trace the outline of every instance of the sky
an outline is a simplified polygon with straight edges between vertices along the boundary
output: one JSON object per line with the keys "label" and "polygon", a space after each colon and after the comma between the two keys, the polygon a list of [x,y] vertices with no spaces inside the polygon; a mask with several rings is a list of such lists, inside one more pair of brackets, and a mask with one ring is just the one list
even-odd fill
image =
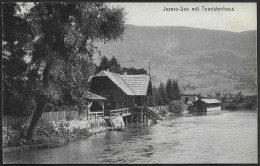
{"label": "sky", "polygon": [[[197,3],[176,3],[172,2],[168,3],[163,3],[159,2],[155,3],[133,3],[129,2],[127,3],[121,2],[123,3],[109,3],[109,5],[114,6],[120,6],[125,7],[126,17],[126,24],[131,24],[141,26],[185,26],[198,28],[219,30],[223,30],[235,32],[240,32],[250,30],[257,30],[257,8],[256,3]],[[234,11],[206,11],[202,9],[203,5],[205,10],[205,8],[211,8],[213,7],[224,8],[222,7],[234,9]],[[189,11],[162,11],[166,8],[181,8],[181,6],[184,8],[188,8]],[[191,10],[196,7],[200,8],[199,11],[193,11]]]}

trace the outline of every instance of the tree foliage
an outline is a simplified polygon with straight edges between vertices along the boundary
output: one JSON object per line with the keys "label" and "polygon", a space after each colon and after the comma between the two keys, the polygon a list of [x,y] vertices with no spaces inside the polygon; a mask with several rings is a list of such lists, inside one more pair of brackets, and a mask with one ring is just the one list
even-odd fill
{"label": "tree foliage", "polygon": [[3,72],[3,98],[4,104],[3,106],[4,110],[4,114],[16,114],[16,115],[28,113],[31,109],[32,104],[30,99],[32,96],[28,93],[26,73],[29,66],[24,59],[27,53],[28,42],[32,39],[33,35],[30,27],[27,21],[20,17],[16,16],[16,11],[20,9],[16,3],[3,3],[3,37],[2,44]]}
{"label": "tree foliage", "polygon": [[118,74],[122,74],[121,66],[120,65],[117,59],[113,56],[109,62],[109,69],[110,71]]}
{"label": "tree foliage", "polygon": [[177,100],[173,101],[169,104],[169,111],[173,113],[178,113],[186,109],[185,104],[181,101],[175,101]]}
{"label": "tree foliage", "polygon": [[96,72],[94,73],[98,73],[103,70],[108,69],[109,65],[109,62],[106,56],[102,56],[101,58],[100,65],[96,67]]}
{"label": "tree foliage", "polygon": [[117,59],[113,56],[109,61],[106,56],[102,56],[100,63],[100,64],[101,65],[97,66],[96,71],[95,73],[99,73],[100,71],[109,69],[110,72],[113,72],[118,74],[122,74],[121,66]]}
{"label": "tree foliage", "polygon": [[173,88],[172,80],[170,79],[168,79],[166,85],[166,90],[167,96],[170,102],[171,101],[174,99],[174,96],[173,91],[174,93]]}
{"label": "tree foliage", "polygon": [[168,79],[165,87],[163,83],[160,83],[158,88],[154,87],[153,86],[153,91],[154,95],[151,98],[149,102],[154,101],[154,105],[169,105],[172,101],[176,100],[180,100],[181,98],[181,91],[177,80],[174,80]]}
{"label": "tree foliage", "polygon": [[133,67],[128,67],[130,68],[125,67],[121,68],[121,66],[117,59],[113,56],[109,61],[108,58],[106,56],[102,56],[101,59],[99,66],[96,67],[96,72],[94,73],[98,73],[103,70],[109,69],[109,71],[119,74],[127,73],[127,75],[135,75],[142,74],[147,75],[147,71],[146,70],[142,68],[138,69]]}
{"label": "tree foliage", "polygon": [[129,75],[135,75],[142,74],[147,75],[147,71],[144,69],[143,68],[137,69],[133,67],[129,67],[129,68],[124,67],[123,66],[122,71],[127,73]]}
{"label": "tree foliage", "polygon": [[169,103],[169,99],[168,99],[165,87],[163,83],[160,83],[160,84],[158,89],[161,96],[163,100],[164,105],[168,103]]}
{"label": "tree foliage", "polygon": [[165,102],[163,98],[159,89],[158,88],[154,88],[154,91],[153,91],[155,94],[155,99],[156,105],[162,106],[165,105]]}
{"label": "tree foliage", "polygon": [[177,80],[173,80],[172,82],[173,92],[173,100],[180,100],[181,98],[181,92],[178,81]]}
{"label": "tree foliage", "polygon": [[[5,49],[11,53],[11,58],[6,54],[3,56],[7,59],[5,63],[5,75],[6,85],[10,84],[11,77],[16,79],[25,73],[27,75],[20,78],[26,78],[31,87],[31,91],[35,94],[34,99],[37,104],[28,133],[28,138],[31,139],[35,136],[37,127],[42,114],[48,105],[52,104],[61,105],[84,105],[84,91],[88,89],[87,82],[89,76],[93,74],[94,65],[92,61],[93,53],[98,50],[94,45],[95,41],[107,42],[111,40],[115,40],[120,39],[123,34],[124,28],[124,9],[119,7],[109,7],[101,2],[96,3],[31,3],[29,10],[25,12],[19,17],[15,15],[14,8],[21,4],[9,3],[12,5],[4,4],[4,41],[7,42]],[[26,48],[30,51],[31,61],[28,66],[21,60],[27,50],[22,50]],[[16,68],[14,73],[8,73],[15,62]],[[18,42],[18,46],[15,46],[14,42]],[[21,94],[21,91],[12,94]],[[16,50],[15,47],[23,49]],[[25,6],[30,4],[23,3]],[[15,72],[19,73],[14,76]],[[31,32],[31,36],[27,35]],[[23,84],[26,81],[22,80]]]}

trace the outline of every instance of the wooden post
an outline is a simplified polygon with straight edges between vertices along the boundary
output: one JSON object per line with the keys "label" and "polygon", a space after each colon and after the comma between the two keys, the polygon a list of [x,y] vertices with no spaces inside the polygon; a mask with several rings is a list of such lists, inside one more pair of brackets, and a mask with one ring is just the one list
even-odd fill
{"label": "wooden post", "polygon": [[88,106],[87,104],[87,109],[84,111],[87,112],[87,120],[89,120],[89,101],[87,102]]}
{"label": "wooden post", "polygon": [[131,97],[129,97],[129,102],[128,100],[129,104],[129,109],[131,106]]}
{"label": "wooden post", "polygon": [[123,110],[123,99],[124,101],[123,97],[123,93],[121,93],[121,107]]}
{"label": "wooden post", "polygon": [[103,120],[104,118],[104,102],[102,103],[103,113]]}
{"label": "wooden post", "polygon": [[140,123],[144,122],[142,121],[143,119],[143,106],[141,107],[140,118]]}
{"label": "wooden post", "polygon": [[131,106],[131,98],[130,96],[128,100],[129,105],[129,109]]}
{"label": "wooden post", "polygon": [[102,117],[104,120],[104,102],[100,101],[101,102],[97,102],[102,106],[103,113]]}
{"label": "wooden post", "polygon": [[126,100],[127,102],[127,106],[129,109],[129,96],[128,95]]}

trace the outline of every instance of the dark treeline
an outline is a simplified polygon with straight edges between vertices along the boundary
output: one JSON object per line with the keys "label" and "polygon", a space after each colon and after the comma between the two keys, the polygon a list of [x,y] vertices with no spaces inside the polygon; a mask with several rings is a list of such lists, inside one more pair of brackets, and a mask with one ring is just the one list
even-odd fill
{"label": "dark treeline", "polygon": [[145,69],[141,68],[142,69],[138,69],[131,67],[132,68],[128,67],[130,68],[123,67],[122,70],[123,74],[125,72],[129,75],[133,75],[138,74],[136,75],[141,74],[145,74],[146,76],[147,72]]}
{"label": "dark treeline", "polygon": [[95,73],[98,73],[103,70],[109,69],[110,72],[113,72],[118,74],[122,74],[122,71],[121,66],[118,61],[114,56],[110,59],[112,60],[108,60],[106,56],[103,56],[101,59],[100,65],[96,67]]}
{"label": "dark treeline", "polygon": [[248,96],[244,96],[242,92],[238,92],[238,93],[234,95],[229,93],[226,93],[222,98],[222,100],[223,108],[229,110],[239,110],[243,109],[252,110],[256,110],[257,108],[257,97],[256,95]]}
{"label": "dark treeline", "polygon": [[180,100],[181,98],[181,91],[177,80],[168,79],[166,85],[162,83],[159,84],[159,87],[153,87],[153,96],[148,97],[148,106],[155,106],[157,105],[162,106],[169,105],[172,101],[176,100]]}
{"label": "dark treeline", "polygon": [[102,56],[101,61],[99,65],[99,66],[96,67],[95,73],[97,73],[103,70],[109,69],[110,72],[113,72],[118,74],[122,74],[126,72],[129,75],[141,74],[145,74],[146,76],[147,72],[145,69],[141,68],[142,69],[138,69],[131,67],[132,68],[127,68],[125,67],[121,68],[121,66],[117,59],[113,56],[109,61],[108,58],[106,56]]}

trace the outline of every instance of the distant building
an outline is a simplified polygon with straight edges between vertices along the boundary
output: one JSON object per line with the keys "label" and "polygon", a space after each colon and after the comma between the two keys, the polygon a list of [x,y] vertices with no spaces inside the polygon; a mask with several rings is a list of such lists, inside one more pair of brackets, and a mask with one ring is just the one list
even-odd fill
{"label": "distant building", "polygon": [[193,103],[193,104],[189,109],[188,111],[191,112],[220,112],[221,110],[221,101],[220,101],[216,99],[200,99]]}

